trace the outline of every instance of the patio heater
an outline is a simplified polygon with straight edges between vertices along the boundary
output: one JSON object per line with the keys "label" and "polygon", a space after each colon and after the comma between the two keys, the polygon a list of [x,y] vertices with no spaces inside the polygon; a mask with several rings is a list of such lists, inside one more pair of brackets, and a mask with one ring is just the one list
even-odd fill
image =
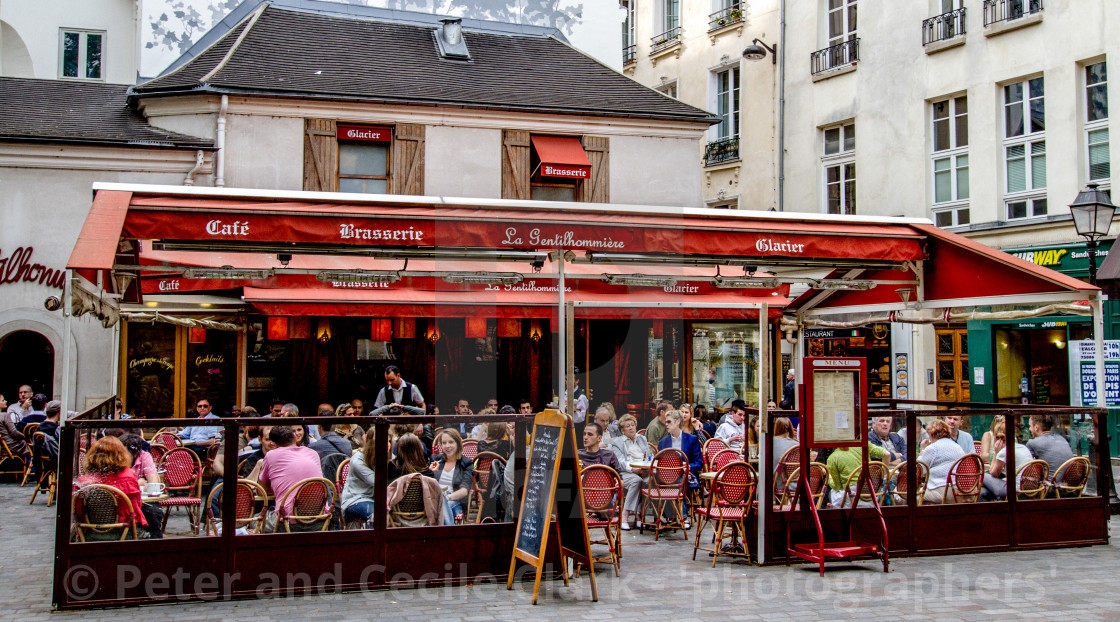
{"label": "patio heater", "polygon": [[[1070,206],[1076,232],[1087,240],[1089,284],[1096,285],[1096,251],[1099,239],[1107,236],[1117,207],[1111,201],[1107,192],[1100,190],[1097,183],[1089,182],[1084,190],[1080,191]],[[1105,438],[1098,441],[1098,453],[1103,449],[1110,458],[1104,463],[1109,466],[1106,470],[1109,499],[1113,514],[1117,514],[1120,507],[1120,496],[1117,495],[1111,465],[1109,426],[1105,425]]]}

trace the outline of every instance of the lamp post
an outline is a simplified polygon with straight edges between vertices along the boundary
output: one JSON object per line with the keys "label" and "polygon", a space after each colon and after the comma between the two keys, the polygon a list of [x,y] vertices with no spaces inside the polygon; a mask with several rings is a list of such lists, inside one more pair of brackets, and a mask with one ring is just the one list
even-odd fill
{"label": "lamp post", "polygon": [[1089,182],[1084,190],[1080,191],[1074,201],[1070,206],[1076,231],[1081,236],[1086,238],[1089,264],[1089,283],[1096,286],[1096,255],[1097,241],[1108,235],[1111,223],[1115,214],[1116,206],[1112,204],[1107,193],[1099,189],[1098,184]]}
{"label": "lamp post", "polygon": [[[1106,193],[1100,190],[1097,183],[1088,183],[1085,189],[1080,191],[1070,207],[1077,233],[1086,239],[1089,264],[1089,283],[1096,286],[1096,257],[1097,241],[1108,234],[1116,208]],[[1098,461],[1105,466],[1109,500],[1113,515],[1117,512],[1120,502],[1115,487],[1111,465],[1111,457],[1109,431],[1106,422],[1104,439],[1098,439],[1097,448]],[[1103,375],[1099,369],[1104,357],[1100,349],[1102,342],[1098,334],[1095,339],[1098,348],[1096,357],[1098,368],[1097,386],[1099,387]],[[1101,331],[1101,326],[1094,320],[1094,331]],[[1103,454],[1109,458],[1101,460]]]}

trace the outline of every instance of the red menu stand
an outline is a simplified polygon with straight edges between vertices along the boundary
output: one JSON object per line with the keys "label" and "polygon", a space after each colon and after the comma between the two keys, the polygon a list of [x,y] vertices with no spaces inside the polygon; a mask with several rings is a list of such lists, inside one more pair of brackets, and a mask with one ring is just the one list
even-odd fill
{"label": "red menu stand", "polygon": [[[832,559],[851,559],[872,555],[882,560],[883,572],[888,572],[889,562],[887,528],[875,492],[871,491],[871,504],[877,515],[881,529],[880,541],[876,543],[856,538],[853,534],[853,520],[862,493],[868,485],[869,459],[867,440],[862,432],[866,419],[866,359],[842,358],[805,358],[804,362],[805,382],[801,387],[801,402],[804,406],[799,433],[802,446],[797,494],[789,512],[795,512],[801,504],[802,520],[807,520],[811,514],[817,537],[815,541],[792,544],[790,522],[786,523],[787,565],[795,557],[819,564],[820,576],[824,575],[825,561]],[[823,527],[815,504],[809,496],[809,447],[861,447],[862,467],[851,507],[845,512],[842,530],[847,536],[846,540],[826,542]],[[847,413],[852,430],[852,439],[827,438],[814,439],[814,420],[822,415],[835,416],[834,412],[819,413],[815,407],[819,402],[813,399],[819,374],[832,374],[830,384],[821,387],[834,390],[837,374],[851,375],[853,400],[851,412]]]}

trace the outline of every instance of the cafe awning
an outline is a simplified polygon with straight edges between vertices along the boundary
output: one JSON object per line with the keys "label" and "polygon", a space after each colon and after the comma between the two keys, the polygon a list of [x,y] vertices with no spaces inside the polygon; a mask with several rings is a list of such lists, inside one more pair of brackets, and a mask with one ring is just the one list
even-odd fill
{"label": "cafe awning", "polygon": [[586,179],[590,177],[591,166],[588,158],[579,139],[574,137],[548,136],[533,136],[531,140],[533,148],[540,161],[539,175],[546,177],[577,179]]}

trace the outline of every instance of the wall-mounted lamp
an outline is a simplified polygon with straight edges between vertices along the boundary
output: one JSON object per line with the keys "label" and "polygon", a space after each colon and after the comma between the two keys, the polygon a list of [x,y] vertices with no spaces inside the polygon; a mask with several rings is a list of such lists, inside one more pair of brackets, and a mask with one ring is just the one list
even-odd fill
{"label": "wall-mounted lamp", "polygon": [[542,337],[542,332],[539,320],[533,320],[531,321],[529,334],[529,338],[534,342],[539,342]]}
{"label": "wall-mounted lamp", "polygon": [[896,294],[900,297],[901,301],[905,304],[909,302],[910,298],[914,291],[914,289],[909,287],[903,287],[895,290]]}
{"label": "wall-mounted lamp", "polygon": [[777,42],[772,47],[766,44],[757,38],[754,38],[751,45],[746,46],[742,53],[743,58],[749,61],[759,61],[765,58],[768,51],[771,55],[773,64],[777,63]]}
{"label": "wall-mounted lamp", "polygon": [[442,336],[436,321],[433,319],[429,324],[426,332],[425,337],[434,345]]}
{"label": "wall-mounted lamp", "polygon": [[317,323],[316,338],[323,344],[327,343],[332,339],[332,334],[329,319],[325,318],[319,318]]}

